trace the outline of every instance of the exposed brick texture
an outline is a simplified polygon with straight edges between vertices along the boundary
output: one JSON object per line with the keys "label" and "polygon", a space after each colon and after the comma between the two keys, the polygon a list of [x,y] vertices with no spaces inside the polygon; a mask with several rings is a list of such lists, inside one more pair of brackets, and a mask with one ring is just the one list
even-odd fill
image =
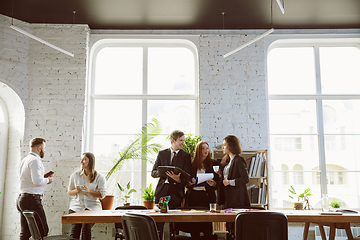
{"label": "exposed brick texture", "polygon": [[[4,211],[6,222],[3,222],[3,228],[1,232],[1,239],[18,239],[19,231],[19,215],[15,207],[15,201],[19,191],[18,167],[19,161],[29,152],[28,143],[31,138],[39,136],[44,137],[47,141],[46,155],[44,159],[45,170],[55,170],[54,182],[46,187],[43,203],[47,215],[51,234],[62,234],[61,216],[68,212],[69,200],[67,189],[70,174],[79,167],[79,161],[81,153],[87,66],[89,28],[85,25],[45,25],[27,24],[16,20],[14,24],[36,36],[75,54],[73,58],[25,36],[9,28],[9,21],[6,17],[0,16],[0,44],[1,48],[0,71],[0,80],[15,91],[21,99],[25,113],[25,131],[22,137],[21,150],[17,148],[18,156],[13,158],[9,157],[6,171]],[[14,148],[9,152],[15,152]]]}
{"label": "exposed brick texture", "polygon": [[200,66],[200,103],[201,125],[201,136],[208,141],[212,149],[222,143],[222,138],[229,134],[238,136],[244,149],[266,149],[268,141],[267,116],[267,102],[266,91],[264,42],[261,40],[238,52],[224,59],[223,55],[230,51],[254,38],[256,35],[201,35],[200,40],[199,58]]}

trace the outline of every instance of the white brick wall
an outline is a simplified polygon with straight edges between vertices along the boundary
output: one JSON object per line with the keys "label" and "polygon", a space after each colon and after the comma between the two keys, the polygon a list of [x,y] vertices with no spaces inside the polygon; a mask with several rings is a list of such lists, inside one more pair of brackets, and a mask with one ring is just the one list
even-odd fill
{"label": "white brick wall", "polygon": [[[48,222],[50,229],[50,234],[62,234],[61,216],[68,212],[69,200],[67,193],[68,180],[71,173],[78,168],[81,152],[82,132],[85,94],[88,38],[89,30],[85,25],[42,25],[31,25],[34,35],[75,54],[74,58],[64,54],[35,41],[30,41],[29,68],[29,102],[27,110],[29,114],[24,139],[28,140],[36,136],[42,136],[47,139],[47,150],[44,164],[45,169],[55,171],[54,182],[46,188],[43,204],[48,217]],[[27,154],[27,147],[22,155]]]}
{"label": "white brick wall", "polygon": [[[29,45],[29,38],[23,35],[19,34],[15,31],[9,27],[11,22],[11,19],[0,14],[0,81],[4,82],[14,90],[20,97],[25,105],[26,105],[29,93],[28,92],[28,67]],[[29,24],[18,21],[14,21],[20,25],[17,25],[27,31]]]}
{"label": "white brick wall", "polygon": [[265,70],[265,53],[263,39],[257,42],[224,59],[222,56],[230,51],[254,38],[256,35],[201,35],[200,41],[200,95],[201,136],[209,142],[211,148],[222,143],[222,138],[229,134],[236,135],[240,140],[244,149],[268,149],[267,104]]}
{"label": "white brick wall", "polygon": [[0,239],[18,239],[19,231],[19,215],[15,207],[15,199],[19,192],[17,168],[19,162],[28,152],[28,142],[32,137],[39,136],[47,139],[47,151],[44,160],[45,169],[55,171],[54,182],[46,187],[43,202],[48,219],[51,234],[62,234],[61,216],[68,212],[69,200],[67,193],[68,178],[71,172],[78,168],[81,152],[82,132],[84,108],[89,28],[85,25],[31,25],[16,20],[14,24],[51,43],[75,54],[74,58],[68,56],[29,38],[9,28],[9,19],[0,15],[0,80],[13,89],[21,97],[25,110],[26,117],[25,124],[25,133],[20,148],[10,150],[6,175],[4,214],[6,219]]}

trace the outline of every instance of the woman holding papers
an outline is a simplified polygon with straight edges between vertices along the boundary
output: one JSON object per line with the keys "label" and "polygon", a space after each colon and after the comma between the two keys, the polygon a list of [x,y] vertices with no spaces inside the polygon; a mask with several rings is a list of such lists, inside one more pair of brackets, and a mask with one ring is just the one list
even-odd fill
{"label": "woman holding papers", "polygon": [[[205,209],[209,209],[209,203],[216,203],[216,197],[215,192],[217,184],[219,180],[219,176],[214,173],[213,166],[213,161],[210,157],[209,145],[206,141],[202,141],[197,144],[195,149],[194,158],[191,164],[192,172],[192,181],[188,185],[188,189],[186,193],[185,202],[185,207],[204,207]],[[192,237],[199,237],[201,231],[204,235],[205,239],[213,240],[218,238],[213,234],[212,223],[207,223],[181,223],[176,225],[181,231],[190,232]]]}
{"label": "woman holding papers", "polygon": [[216,174],[214,174],[213,165],[213,161],[210,156],[210,152],[208,142],[202,141],[197,144],[194,155],[194,158],[191,164],[192,170],[192,182],[188,184],[188,190],[186,194],[185,202],[185,206],[202,206],[208,208],[210,203],[216,203],[216,197],[215,192],[217,184],[215,183],[219,181],[219,176]]}
{"label": "woman holding papers", "polygon": [[[84,153],[80,162],[81,166],[81,170],[73,173],[70,177],[69,189],[68,194],[75,197],[71,199],[69,210],[69,213],[72,213],[85,210],[102,210],[101,204],[99,200],[105,197],[106,193],[105,180],[104,176],[99,173],[95,170],[95,156],[91,153]],[[91,229],[94,224],[92,223],[85,223],[81,224],[72,224],[71,237],[76,239],[80,239],[80,234],[82,231],[82,240],[91,240]]]}

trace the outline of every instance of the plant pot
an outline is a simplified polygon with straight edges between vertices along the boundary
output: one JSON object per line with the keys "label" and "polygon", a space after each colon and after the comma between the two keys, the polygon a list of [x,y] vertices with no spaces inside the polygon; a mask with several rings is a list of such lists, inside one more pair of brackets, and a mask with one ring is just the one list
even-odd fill
{"label": "plant pot", "polygon": [[303,210],[304,207],[302,202],[298,202],[294,203],[294,210]]}
{"label": "plant pot", "polygon": [[105,198],[101,199],[100,201],[102,205],[102,209],[105,210],[111,210],[113,208],[114,200],[114,196],[112,195],[106,195]]}
{"label": "plant pot", "polygon": [[130,203],[123,203],[124,206],[130,206]]}
{"label": "plant pot", "polygon": [[154,207],[154,201],[143,201],[144,205],[147,209],[153,209]]}

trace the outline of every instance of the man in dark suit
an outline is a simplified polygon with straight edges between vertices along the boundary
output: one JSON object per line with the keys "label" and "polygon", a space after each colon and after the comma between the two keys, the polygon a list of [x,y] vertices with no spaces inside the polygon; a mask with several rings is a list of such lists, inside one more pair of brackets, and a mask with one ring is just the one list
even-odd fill
{"label": "man in dark suit", "polygon": [[[157,170],[158,166],[174,166],[179,168],[190,174],[191,172],[191,159],[190,154],[182,150],[185,140],[185,136],[183,132],[178,130],[174,130],[170,135],[171,143],[171,147],[167,149],[160,151],[158,155],[152,170],[151,175],[154,178],[160,177],[156,189],[155,190],[155,203],[158,203],[160,198],[164,196],[170,196],[169,209],[175,209],[181,206],[181,203],[184,197],[184,189],[188,181],[183,177],[181,177],[181,173],[175,175],[172,171],[170,172],[166,172],[167,177],[161,177],[159,175]],[[162,239],[163,229],[164,224],[160,222],[157,226],[159,231],[160,239]]]}

